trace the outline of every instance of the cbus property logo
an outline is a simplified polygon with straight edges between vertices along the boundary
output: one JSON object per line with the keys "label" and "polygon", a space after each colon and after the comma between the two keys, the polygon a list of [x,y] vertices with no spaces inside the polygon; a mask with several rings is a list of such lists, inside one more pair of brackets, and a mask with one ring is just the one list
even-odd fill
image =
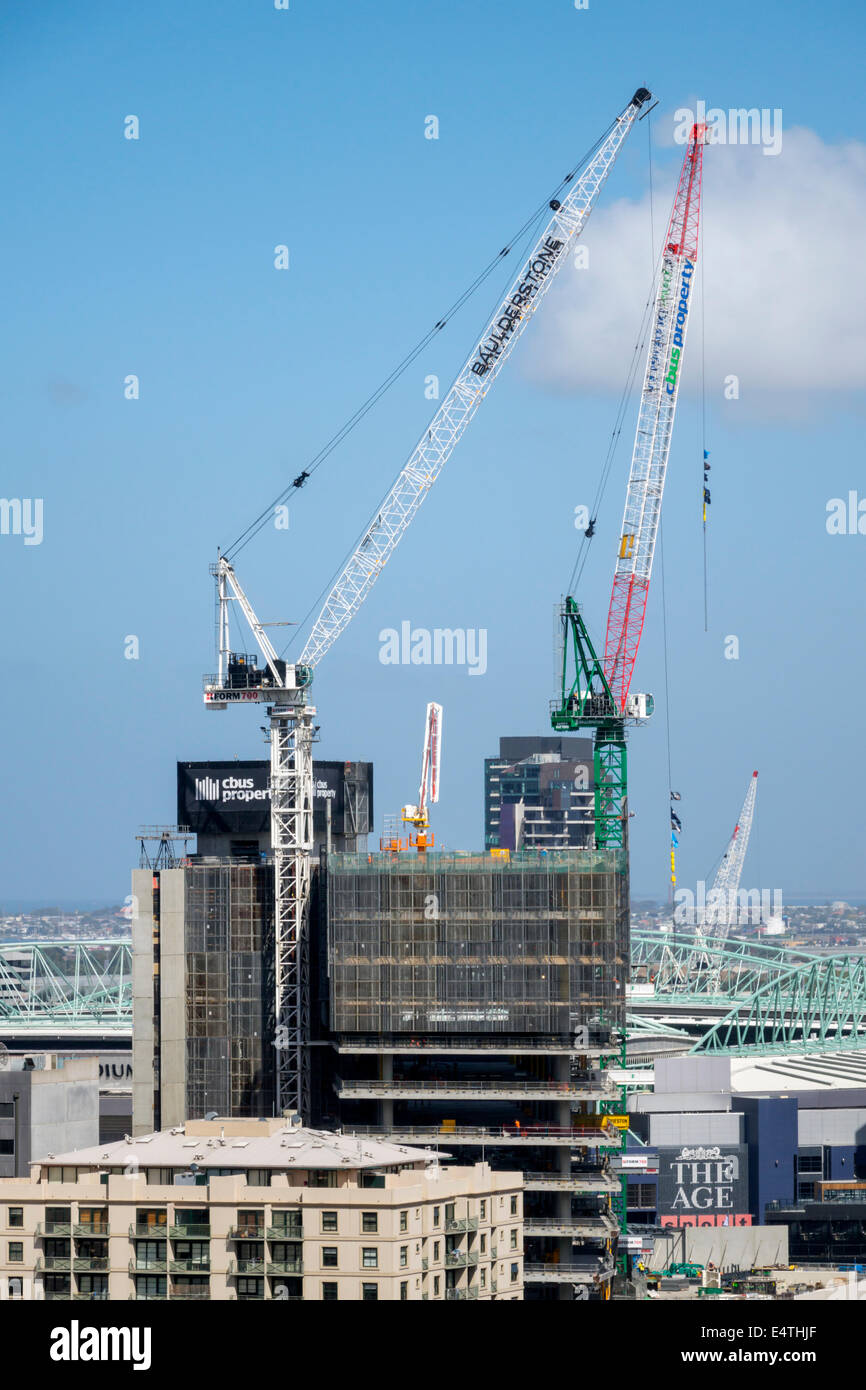
{"label": "cbus property logo", "polygon": [[80,1326],[78,1320],[73,1320],[68,1327],[54,1327],[51,1332],[50,1359],[59,1362],[122,1361],[131,1363],[135,1371],[149,1370],[151,1366],[151,1353],[152,1331],[149,1327]]}
{"label": "cbus property logo", "polygon": [[256,788],[254,778],[227,777],[220,779],[206,776],[194,779],[194,796],[196,801],[206,801],[224,804],[234,801],[244,802],[270,800],[270,791],[268,787]]}

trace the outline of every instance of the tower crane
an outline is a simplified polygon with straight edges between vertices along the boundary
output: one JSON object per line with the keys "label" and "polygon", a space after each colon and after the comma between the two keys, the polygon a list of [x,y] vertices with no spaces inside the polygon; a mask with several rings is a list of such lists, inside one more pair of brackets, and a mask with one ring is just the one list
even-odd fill
{"label": "tower crane", "polygon": [[[277,1099],[280,1110],[294,1105],[304,1117],[308,1112],[308,1079],[304,1044],[309,1016],[309,992],[306,968],[306,932],[312,853],[312,748],[314,707],[307,700],[315,668],[360,607],[553,282],[585,224],[621,148],[650,93],[641,87],[614,121],[580,174],[568,177],[569,191],[550,201],[550,219],[401,472],[336,581],[312,629],[298,663],[281,661],[245,594],[229,557],[220,554],[211,570],[216,580],[218,604],[219,672],[205,679],[204,701],[212,709],[251,702],[267,704],[270,726],[271,837],[275,879],[275,982],[277,1029]],[[266,664],[260,668],[255,657],[231,651],[229,635],[229,609],[237,602]]]}
{"label": "tower crane", "polygon": [[429,801],[432,805],[438,802],[442,744],[442,726],[443,708],[439,703],[432,702],[427,705],[421,776],[418,804],[403,806],[401,816],[403,822],[414,827],[416,832],[414,841],[410,838],[410,843],[422,853],[434,845],[432,833],[428,837],[429,817],[427,802],[429,784]]}
{"label": "tower crane", "polygon": [[597,848],[620,848],[626,846],[627,798],[626,722],[646,720],[653,712],[653,696],[629,693],[643,627],[683,361],[694,272],[697,259],[705,125],[694,125],[689,137],[659,266],[650,338],[607,623],[603,663],[597,655],[575,598],[568,594],[560,610],[562,629],[561,693],[551,707],[551,726],[558,731],[594,729],[595,820]]}

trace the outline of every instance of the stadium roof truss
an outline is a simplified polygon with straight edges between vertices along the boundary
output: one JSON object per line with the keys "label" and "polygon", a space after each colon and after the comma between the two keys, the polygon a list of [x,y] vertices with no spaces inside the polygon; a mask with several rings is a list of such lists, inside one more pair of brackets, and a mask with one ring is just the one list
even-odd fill
{"label": "stadium roof truss", "polygon": [[56,1026],[86,1028],[97,1024],[132,1025],[131,941],[114,939],[81,941],[72,939],[46,942],[0,943],[0,1023],[34,1029]]}

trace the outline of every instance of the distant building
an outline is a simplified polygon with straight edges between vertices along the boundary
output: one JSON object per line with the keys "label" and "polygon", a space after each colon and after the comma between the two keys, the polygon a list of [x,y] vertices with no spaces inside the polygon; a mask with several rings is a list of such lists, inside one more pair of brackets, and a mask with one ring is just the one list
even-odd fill
{"label": "distant building", "polygon": [[62,1060],[51,1054],[34,1053],[26,1056],[7,1056],[0,1072],[0,1178],[26,1176],[31,1162],[73,1145],[90,1145],[98,1142],[100,1117],[99,1066],[97,1057]]}
{"label": "distant building", "polygon": [[486,1163],[441,1169],[437,1154],[422,1149],[301,1128],[291,1116],[279,1119],[194,1121],[127,1142],[51,1155],[35,1166],[29,1178],[0,1181],[0,1298],[198,1301],[202,1300],[413,1301],[521,1300],[523,1296],[522,1174],[492,1171]]}
{"label": "distant building", "polygon": [[591,739],[551,736],[547,737],[501,737],[499,757],[485,758],[485,848],[522,849],[563,849],[589,847],[592,842],[594,828],[593,805],[594,800],[593,749]]}

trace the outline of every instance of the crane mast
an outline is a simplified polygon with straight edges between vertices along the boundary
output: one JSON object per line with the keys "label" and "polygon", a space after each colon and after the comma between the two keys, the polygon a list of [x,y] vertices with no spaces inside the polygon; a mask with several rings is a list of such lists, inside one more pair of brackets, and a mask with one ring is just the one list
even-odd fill
{"label": "crane mast", "polygon": [[[298,664],[281,661],[244,593],[230,562],[222,555],[210,569],[217,582],[219,671],[205,678],[204,703],[213,710],[248,702],[268,704],[271,778],[271,841],[274,867],[278,1110],[295,1107],[305,1119],[309,1113],[309,1071],[305,1046],[309,1015],[307,932],[312,848],[312,752],[314,708],[306,701],[315,668],[360,607],[550,287],[581,232],[621,148],[650,92],[639,88],[561,201],[551,200],[551,218],[419,442],[334,585],[312,629]],[[229,613],[233,601],[238,604],[266,663],[260,668],[256,659],[230,650]]]}
{"label": "crane mast", "polygon": [[595,833],[597,848],[625,848],[627,833],[627,770],[625,722],[646,720],[653,712],[653,696],[629,692],[642,631],[683,362],[692,280],[697,258],[705,126],[694,125],[688,141],[658,271],[652,323],[620,539],[611,594],[603,660],[596,653],[576,600],[569,594],[560,609],[562,629],[561,693],[551,707],[552,728],[562,730],[594,729]]}

